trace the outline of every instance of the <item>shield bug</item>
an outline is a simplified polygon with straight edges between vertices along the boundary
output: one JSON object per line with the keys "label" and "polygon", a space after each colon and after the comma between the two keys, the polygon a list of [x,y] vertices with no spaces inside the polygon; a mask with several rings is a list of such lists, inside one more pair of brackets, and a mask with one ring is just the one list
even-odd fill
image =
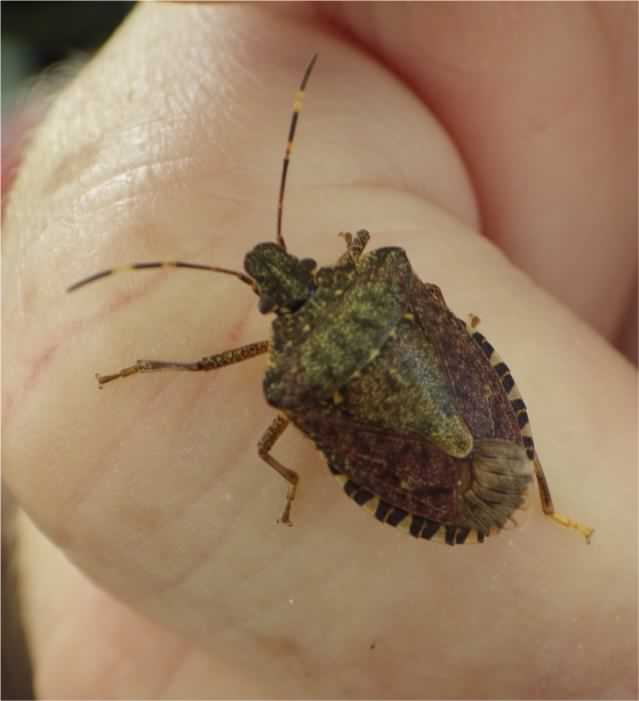
{"label": "shield bug", "polygon": [[347,248],[335,265],[319,268],[313,259],[296,257],[288,252],[282,233],[282,212],[290,155],[307,82],[317,59],[312,57],[296,94],[280,180],[275,242],[258,243],[244,258],[245,273],[208,265],[178,261],[137,263],[100,272],[70,286],[69,292],[120,271],[165,268],[190,268],[232,275],[250,287],[259,298],[259,312],[275,314],[271,338],[190,362],[142,360],[113,374],[98,375],[99,385],[139,373],[164,370],[211,371],[270,352],[270,363],[262,383],[267,402],[279,412],[258,442],[258,455],[288,482],[286,502],[280,521],[288,524],[299,476],[272,456],[271,450],[290,422],[312,439],[348,496],[384,523],[404,528],[413,536],[451,544],[479,542],[503,529],[523,503],[534,474],[538,483],[543,511],[558,524],[576,529],[589,540],[593,530],[557,513],[534,444],[526,407],[508,368],[477,328],[478,318],[461,321],[449,310],[437,285],[422,282],[414,273],[404,250],[394,246],[363,253],[370,237],[367,231],[342,234]]}

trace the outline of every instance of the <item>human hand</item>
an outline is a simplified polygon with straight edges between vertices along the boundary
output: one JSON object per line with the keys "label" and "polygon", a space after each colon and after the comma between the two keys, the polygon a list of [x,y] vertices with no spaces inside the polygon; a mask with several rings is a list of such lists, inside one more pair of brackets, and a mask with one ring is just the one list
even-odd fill
{"label": "human hand", "polygon": [[[141,5],[118,34],[62,95],[37,134],[15,185],[5,219],[5,480],[32,521],[21,520],[22,586],[40,697],[629,697],[637,693],[636,372],[613,347],[626,348],[621,328],[633,314],[636,121],[632,59],[635,6],[428,5],[176,6]],[[122,276],[66,298],[63,288],[92,272],[126,261],[181,258],[239,269],[245,252],[258,241],[274,239],[275,203],[291,99],[309,56],[321,54],[308,92],[290,172],[283,227],[290,251],[330,264],[343,252],[339,231],[369,228],[373,246],[402,245],[420,278],[439,284],[456,314],[478,313],[484,332],[509,364],[527,402],[537,444],[559,509],[597,528],[592,546],[543,518],[533,489],[524,526],[477,547],[446,548],[425,543],[378,524],[341,494],[320,456],[299,434],[289,431],[273,452],[302,476],[291,529],[277,525],[285,484],[256,457],[256,442],[274,415],[260,393],[264,362],[259,358],[214,374],[156,374],[113,383],[97,393],[92,375],[119,369],[140,357],[191,359],[269,337],[269,320],[256,313],[256,298],[233,278],[184,272]]]}

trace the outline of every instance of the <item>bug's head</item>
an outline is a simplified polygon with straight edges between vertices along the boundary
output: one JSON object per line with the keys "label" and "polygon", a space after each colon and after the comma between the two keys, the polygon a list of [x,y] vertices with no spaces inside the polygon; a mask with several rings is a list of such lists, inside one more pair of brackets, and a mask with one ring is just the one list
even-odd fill
{"label": "bug's head", "polygon": [[261,243],[256,246],[246,255],[244,263],[245,270],[256,282],[260,299],[259,312],[266,313],[273,312],[277,314],[295,312],[312,296],[316,288],[312,272],[316,267],[316,262],[310,258],[300,259],[288,253],[277,243]]}

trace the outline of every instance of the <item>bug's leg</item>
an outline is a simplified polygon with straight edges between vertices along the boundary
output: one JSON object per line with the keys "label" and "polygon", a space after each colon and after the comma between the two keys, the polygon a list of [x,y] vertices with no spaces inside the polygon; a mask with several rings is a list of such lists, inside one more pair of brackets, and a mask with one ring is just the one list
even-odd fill
{"label": "bug's leg", "polygon": [[535,474],[539,488],[541,502],[544,513],[554,521],[562,526],[575,529],[585,537],[587,543],[590,543],[591,537],[595,530],[580,523],[568,517],[556,512],[553,503],[547,480],[537,454],[535,454],[534,459]]}
{"label": "bug's leg", "polygon": [[470,312],[467,316],[466,326],[469,333],[472,335],[473,331],[479,326],[480,322],[480,318],[476,315]]}
{"label": "bug's leg", "polygon": [[269,426],[258,443],[258,454],[266,463],[280,474],[289,484],[286,500],[286,504],[279,522],[286,524],[291,525],[290,516],[291,505],[295,497],[299,477],[296,472],[284,466],[271,456],[270,452],[275,443],[287,427],[289,422],[288,418],[282,415],[278,415]]}
{"label": "bug's leg", "polygon": [[551,519],[562,526],[575,529],[585,537],[587,543],[589,543],[594,530],[555,511],[549,487],[537,454],[534,447],[534,443],[526,406],[507,366],[492,346],[479,331],[474,330],[473,320],[478,318],[471,314],[466,324],[467,331],[480,347],[499,376],[515,413],[521,432],[524,446],[529,460],[533,462],[543,511]]}
{"label": "bug's leg", "polygon": [[353,241],[353,235],[349,232],[341,232],[337,235],[342,238],[343,238],[345,242],[347,247],[347,252]]}
{"label": "bug's leg", "polygon": [[370,238],[370,235],[368,231],[362,229],[358,231],[354,238],[350,232],[342,232],[338,235],[345,239],[347,247],[347,251],[342,255],[338,261],[338,265],[344,264],[350,262],[356,265],[360,258]]}
{"label": "bug's leg", "polygon": [[133,365],[112,374],[104,375],[97,374],[97,379],[100,387],[105,384],[119,378],[127,377],[135,374],[149,372],[165,370],[190,371],[210,371],[247,360],[264,353],[268,352],[271,343],[267,340],[245,345],[241,347],[203,358],[194,362],[186,363],[169,361],[139,360]]}

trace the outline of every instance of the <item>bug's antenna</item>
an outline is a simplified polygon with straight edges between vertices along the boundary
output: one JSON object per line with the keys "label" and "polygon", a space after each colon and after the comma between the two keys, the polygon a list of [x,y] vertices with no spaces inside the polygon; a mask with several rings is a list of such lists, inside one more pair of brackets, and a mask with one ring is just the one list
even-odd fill
{"label": "bug's antenna", "polygon": [[201,264],[178,261],[159,261],[155,262],[143,262],[130,264],[125,266],[117,267],[101,271],[79,281],[67,288],[67,292],[72,292],[84,286],[120,272],[132,271],[163,268],[184,268],[216,272],[234,276],[251,287],[256,294],[258,294],[257,286],[254,280],[249,276],[237,271]]}
{"label": "bug's antenna", "polygon": [[306,69],[300,86],[294,97],[293,106],[293,110],[283,164],[278,202],[277,225],[276,236],[278,244],[286,251],[286,245],[282,233],[282,224],[283,202],[289,162],[296,130],[299,114],[302,108],[304,92],[310,75],[318,57],[316,53],[312,58]]}

